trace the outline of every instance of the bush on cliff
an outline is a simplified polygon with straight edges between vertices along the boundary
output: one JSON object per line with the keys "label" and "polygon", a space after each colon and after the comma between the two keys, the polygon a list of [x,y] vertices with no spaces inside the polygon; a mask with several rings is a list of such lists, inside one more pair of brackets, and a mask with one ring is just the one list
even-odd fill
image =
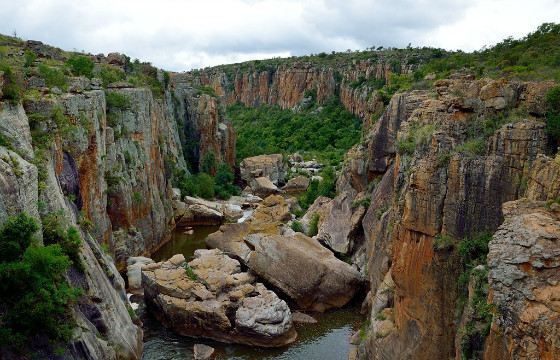
{"label": "bush on cliff", "polygon": [[73,324],[70,307],[79,295],[80,291],[71,287],[66,280],[64,276],[70,265],[70,261],[59,245],[39,246],[33,244],[33,235],[39,228],[35,220],[24,214],[20,214],[16,217],[10,218],[2,227],[0,231],[0,249],[4,250],[8,249],[8,252],[1,251],[0,266],[0,327],[0,347],[6,347],[23,348],[27,340],[37,335],[46,335],[52,342],[69,340],[74,324]]}
{"label": "bush on cliff", "polygon": [[555,86],[547,93],[546,100],[547,107],[546,122],[546,130],[550,140],[550,142],[554,152],[557,152],[558,148],[560,145],[560,86]]}
{"label": "bush on cliff", "polygon": [[72,55],[66,62],[75,76],[85,76],[92,79],[93,75],[94,64],[90,57],[82,55]]}

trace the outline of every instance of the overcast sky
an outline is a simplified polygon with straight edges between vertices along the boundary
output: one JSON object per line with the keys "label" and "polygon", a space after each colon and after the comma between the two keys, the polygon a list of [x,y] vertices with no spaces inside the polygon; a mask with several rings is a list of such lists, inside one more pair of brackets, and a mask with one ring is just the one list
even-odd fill
{"label": "overcast sky", "polygon": [[178,71],[246,60],[313,53],[362,49],[372,46],[432,46],[453,49],[473,50],[496,43],[509,36],[520,37],[535,29],[542,22],[560,22],[560,0],[311,0],[307,1],[285,0],[6,0],[0,0],[0,32],[6,34],[16,32],[21,38],[38,40],[69,50],[82,50],[96,54],[117,51],[166,69]]}

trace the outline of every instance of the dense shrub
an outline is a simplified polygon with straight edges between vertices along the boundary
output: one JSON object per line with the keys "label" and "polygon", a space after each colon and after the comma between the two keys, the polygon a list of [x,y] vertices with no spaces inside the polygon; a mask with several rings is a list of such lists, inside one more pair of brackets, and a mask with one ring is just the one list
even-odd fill
{"label": "dense shrub", "polygon": [[215,194],[215,186],[214,179],[208,174],[204,173],[200,173],[195,175],[187,175],[183,177],[180,181],[178,185],[182,196],[190,196],[201,197],[206,199],[210,199],[214,198]]}
{"label": "dense shrub", "polygon": [[82,55],[72,55],[66,62],[75,76],[85,76],[92,79],[93,75],[94,63],[90,57]]}
{"label": "dense shrub", "polygon": [[75,301],[80,292],[69,285],[64,276],[70,265],[70,261],[59,245],[51,245],[43,247],[33,246],[31,239],[33,234],[38,228],[37,222],[23,213],[18,216],[10,219],[0,229],[0,245],[2,257],[0,259],[0,303],[2,307],[0,314],[0,346],[10,346],[23,349],[27,339],[39,334],[45,334],[52,342],[69,340],[73,324],[70,309],[71,304]]}
{"label": "dense shrub", "polygon": [[291,229],[296,232],[304,233],[304,229],[302,223],[299,221],[293,221],[291,225]]}
{"label": "dense shrub", "polygon": [[7,262],[16,261],[20,259],[24,252],[31,244],[33,235],[39,228],[37,222],[32,218],[23,213],[19,215],[8,219],[0,231],[0,262]]}
{"label": "dense shrub", "polygon": [[239,104],[228,107],[227,114],[236,129],[237,139],[237,160],[240,161],[244,158],[261,154],[302,152],[304,155],[315,156],[322,162],[334,165],[340,163],[344,154],[348,149],[359,141],[360,135],[361,121],[344,109],[336,99],[332,99],[319,108],[317,106],[297,112],[287,109],[282,109],[276,106],[263,105],[256,108],[249,108]]}
{"label": "dense shrub", "polygon": [[57,87],[63,90],[67,90],[67,79],[64,73],[60,69],[48,66],[44,64],[40,64],[38,69],[41,77],[45,80],[45,84],[49,87]]}
{"label": "dense shrub", "polygon": [[207,151],[203,156],[201,160],[200,169],[200,171],[209,174],[214,175],[216,171],[217,161],[216,162],[216,157],[213,151]]}
{"label": "dense shrub", "polygon": [[118,92],[112,91],[107,91],[105,94],[107,106],[109,111],[114,109],[125,110],[130,108],[131,104],[129,97],[126,95]]}
{"label": "dense shrub", "polygon": [[55,213],[50,213],[44,216],[42,220],[43,228],[43,241],[45,245],[56,244],[60,245],[61,249],[63,250],[64,254],[68,256],[74,266],[80,270],[83,270],[83,264],[79,256],[81,247],[81,237],[79,232],[75,227],[71,226],[66,229],[63,224],[63,213],[59,212]]}
{"label": "dense shrub", "polygon": [[546,100],[547,109],[546,120],[546,131],[549,137],[552,146],[554,151],[556,151],[560,145],[560,86],[556,86],[547,93]]}
{"label": "dense shrub", "polygon": [[109,84],[120,81],[124,80],[126,76],[124,72],[120,69],[107,65],[103,65],[96,71],[95,76],[101,79],[103,87],[107,87]]}
{"label": "dense shrub", "polygon": [[35,60],[36,60],[37,56],[33,51],[27,50],[26,50],[24,54],[24,67],[29,67],[33,65]]}
{"label": "dense shrub", "polygon": [[323,171],[321,174],[322,178],[322,181],[314,180],[311,181],[307,189],[298,199],[299,205],[304,209],[308,209],[319,196],[325,196],[333,199],[336,195],[336,178],[334,170],[332,167],[328,166]]}
{"label": "dense shrub", "polygon": [[215,184],[215,193],[216,197],[222,199],[227,200],[233,195],[240,195],[241,191],[238,187],[234,185],[234,175],[233,173],[227,164],[221,163],[223,164],[218,165],[215,177],[214,176]]}
{"label": "dense shrub", "polygon": [[320,215],[317,213],[313,213],[312,217],[310,221],[307,235],[311,237],[317,235],[318,233],[318,226],[320,218]]}
{"label": "dense shrub", "polygon": [[4,84],[2,88],[3,98],[13,103],[17,103],[21,98],[22,93],[22,89],[18,81],[18,79],[15,73],[11,67],[5,64],[0,64],[0,69],[4,74]]}

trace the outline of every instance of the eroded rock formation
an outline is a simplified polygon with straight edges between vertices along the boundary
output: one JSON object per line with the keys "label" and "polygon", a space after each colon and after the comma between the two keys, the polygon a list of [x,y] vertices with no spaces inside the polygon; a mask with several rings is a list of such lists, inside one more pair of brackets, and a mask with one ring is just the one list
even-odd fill
{"label": "eroded rock formation", "polygon": [[231,342],[266,347],[274,347],[286,345],[295,341],[297,335],[293,327],[291,311],[286,303],[262,284],[256,282],[256,278],[251,273],[242,272],[239,261],[232,259],[219,250],[196,250],[194,259],[187,264],[182,255],[176,255],[165,262],[144,266],[142,271],[144,292],[147,303],[156,309],[153,312],[158,319],[178,333],[185,336],[210,338],[218,341]]}

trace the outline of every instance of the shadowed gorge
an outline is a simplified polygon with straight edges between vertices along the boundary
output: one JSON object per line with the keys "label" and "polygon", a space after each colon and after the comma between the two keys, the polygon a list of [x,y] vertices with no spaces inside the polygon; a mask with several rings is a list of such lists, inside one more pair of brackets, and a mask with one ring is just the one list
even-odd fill
{"label": "shadowed gorge", "polygon": [[251,61],[182,72],[169,72],[119,53],[94,55],[67,51],[35,41],[0,35],[0,359],[147,359],[169,358],[266,359],[432,359],[560,359],[560,153],[560,24],[545,23],[522,39],[508,39],[474,53],[423,47],[383,48]]}

